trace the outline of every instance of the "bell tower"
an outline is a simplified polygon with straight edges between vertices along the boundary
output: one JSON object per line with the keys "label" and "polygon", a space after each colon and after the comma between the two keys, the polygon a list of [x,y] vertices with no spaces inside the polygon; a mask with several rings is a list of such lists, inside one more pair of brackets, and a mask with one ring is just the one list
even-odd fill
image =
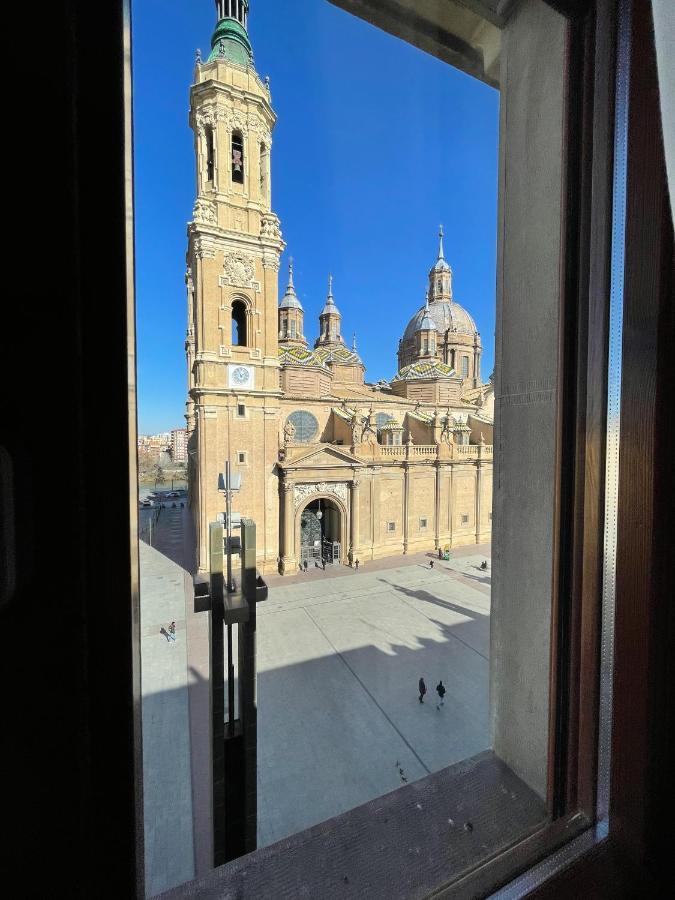
{"label": "bell tower", "polygon": [[[239,465],[266,467],[274,462],[261,456],[252,436],[260,433],[262,448],[276,444],[279,390],[278,329],[278,269],[284,246],[278,217],[272,212],[270,154],[276,117],[272,107],[269,79],[261,80],[253,65],[253,53],[248,33],[249,0],[216,0],[217,21],[206,62],[198,50],[190,95],[190,125],[193,131],[196,166],[196,198],[192,219],[188,226],[187,276],[188,294],[188,424],[193,430],[190,484],[200,549],[200,569],[207,566],[208,525],[224,507],[218,491],[218,475],[228,457],[235,471]],[[243,479],[241,502],[258,523],[258,548],[265,553],[275,537],[262,531],[265,479]]]}

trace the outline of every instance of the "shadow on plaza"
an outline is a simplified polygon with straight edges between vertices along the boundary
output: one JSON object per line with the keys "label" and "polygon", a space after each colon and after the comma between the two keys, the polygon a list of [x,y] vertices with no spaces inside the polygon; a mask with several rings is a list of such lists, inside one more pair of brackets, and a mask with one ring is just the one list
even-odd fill
{"label": "shadow on plaza", "polygon": [[424,590],[414,590],[379,577],[378,581],[387,585],[397,591],[412,599],[416,599],[455,612],[473,619],[484,618],[489,618],[489,613],[483,613],[479,611],[441,599],[428,591]]}

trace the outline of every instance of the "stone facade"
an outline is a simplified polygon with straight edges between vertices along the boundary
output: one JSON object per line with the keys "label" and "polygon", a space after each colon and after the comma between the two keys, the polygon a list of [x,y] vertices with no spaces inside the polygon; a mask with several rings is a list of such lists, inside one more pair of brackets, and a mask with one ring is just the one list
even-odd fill
{"label": "stone facade", "polygon": [[294,572],[300,564],[329,554],[332,561],[353,565],[385,556],[490,540],[492,491],[492,431],[491,385],[483,385],[480,375],[481,340],[471,316],[453,299],[451,266],[445,261],[442,231],[437,259],[430,272],[428,298],[407,324],[398,350],[399,371],[391,383],[366,384],[365,367],[355,346],[345,346],[331,278],[313,349],[307,345],[303,308],[296,294],[291,266],[286,292],[278,303],[278,270],[284,245],[279,222],[271,207],[270,157],[275,119],[268,84],[258,79],[250,53],[242,60],[243,22],[218,22],[209,62],[196,61],[189,119],[194,132],[197,167],[197,198],[189,227],[186,282],[188,298],[187,364],[190,498],[198,539],[198,567],[208,569],[208,525],[224,510],[224,497],[217,487],[226,459],[243,478],[233,502],[234,511],[257,521],[258,566],[262,572]]}

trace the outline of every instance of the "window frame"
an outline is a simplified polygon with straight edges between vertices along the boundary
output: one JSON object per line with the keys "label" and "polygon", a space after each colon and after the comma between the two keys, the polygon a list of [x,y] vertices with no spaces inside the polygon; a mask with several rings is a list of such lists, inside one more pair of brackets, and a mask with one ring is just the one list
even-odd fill
{"label": "window frame", "polygon": [[[628,323],[621,418],[622,448],[627,447],[630,477],[620,474],[617,512],[619,528],[615,670],[625,689],[611,698],[613,712],[611,817],[607,831],[587,828],[580,857],[553,881],[535,883],[535,896],[551,896],[557,887],[607,886],[637,871],[644,887],[646,854],[663,851],[649,824],[650,811],[663,805],[655,763],[668,745],[662,732],[668,689],[655,675],[666,670],[662,658],[673,630],[672,615],[666,615],[667,585],[664,538],[656,526],[673,519],[665,502],[672,497],[673,477],[667,465],[675,443],[665,390],[673,386],[673,364],[663,337],[673,334],[673,321],[657,302],[665,289],[658,276],[666,267],[665,189],[653,173],[661,164],[658,142],[641,136],[655,133],[652,94],[642,92],[629,125],[631,172],[628,185],[630,247],[626,260],[624,307]],[[49,755],[51,766],[58,766],[60,785],[41,783],[41,827],[60,821],[40,850],[41,867],[35,867],[35,845],[25,843],[16,858],[30,864],[34,884],[44,877],[51,889],[63,876],[89,893],[101,895],[101,871],[106,873],[105,891],[111,896],[143,896],[142,782],[138,766],[140,693],[137,649],[133,641],[106,641],[110,600],[129,594],[129,608],[116,604],[119,629],[138,639],[137,559],[128,550],[135,537],[134,506],[122,489],[135,487],[135,455],[109,446],[109,471],[115,490],[107,514],[114,523],[108,544],[86,524],[96,521],[101,499],[86,485],[91,466],[78,456],[70,462],[82,501],[70,511],[73,527],[55,535],[45,556],[71,544],[82,556],[62,620],[53,621],[49,635],[32,635],[34,673],[45,672],[42,688],[59,674],[65,658],[74,661],[60,706],[64,724],[57,737],[40,725],[39,753],[27,738],[14,777],[24,778],[31,798],[36,767]],[[110,404],[105,430],[113,424],[135,444],[135,413],[127,408],[133,385],[133,253],[132,236],[129,4],[125,2],[89,10],[73,4],[67,10],[69,53],[64,55],[69,91],[62,107],[66,151],[79,150],[67,175],[77,196],[78,215],[54,239],[77,276],[72,279],[73,308],[64,305],[62,315],[80,326],[65,337],[77,363],[71,367],[64,351],[64,384],[73,396],[74,430],[104,438],[98,402],[103,388]],[[654,87],[649,5],[644,0],[635,0],[631,73],[636,90]],[[524,870],[582,824],[560,818],[557,837],[551,826],[545,845],[532,836],[496,860]],[[585,498],[594,472],[603,470],[590,451],[589,436],[604,442],[592,409],[584,425],[587,470],[563,481],[561,500],[579,490]],[[573,579],[573,591],[592,596],[600,551],[575,532],[566,539],[575,560],[589,563],[580,585]],[[102,106],[110,108],[108,148],[114,159],[105,185],[95,178],[102,162],[93,145]],[[605,173],[594,171],[596,210],[584,224],[603,222],[611,207],[611,165],[604,163]],[[604,228],[593,239],[595,296],[602,295],[608,267]],[[613,55],[612,3],[597,0],[605,18],[596,32],[609,58]],[[108,283],[101,283],[96,248],[103,242],[119,263]],[[611,136],[595,103],[593,141],[609,159]],[[596,72],[594,88],[610,111],[613,85]],[[104,299],[105,317],[84,300],[93,285]],[[632,523],[637,508],[649,529],[636,543]],[[580,672],[592,660],[592,640],[578,649]],[[600,302],[587,311],[587,322],[603,322],[607,311]],[[589,4],[558,1],[550,4],[576,14]],[[592,626],[597,610],[573,607],[574,613]],[[45,805],[44,793],[56,790],[70,802]],[[607,369],[596,359],[588,374],[603,381]],[[77,74],[94,67],[100,73],[95,85]],[[584,525],[599,520],[594,502],[584,513]],[[85,381],[94,374],[98,398],[91,397]],[[38,734],[38,723],[27,721],[26,738]],[[653,357],[644,356],[645,339],[655,349]],[[91,235],[81,223],[98,221]],[[31,446],[27,443],[23,466],[29,466]],[[104,351],[109,364],[101,371],[100,358]],[[41,603],[38,584],[30,598]],[[471,875],[476,886],[486,870]],[[81,189],[97,182],[97,192]],[[116,865],[109,865],[113,845]],[[17,349],[17,372],[23,360]]]}

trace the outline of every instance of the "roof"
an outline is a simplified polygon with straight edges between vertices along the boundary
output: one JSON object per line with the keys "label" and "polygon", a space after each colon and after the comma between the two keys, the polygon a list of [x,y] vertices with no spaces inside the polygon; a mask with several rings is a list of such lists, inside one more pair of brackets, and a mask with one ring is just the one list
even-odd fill
{"label": "roof", "polygon": [[457,377],[454,368],[436,360],[423,361],[417,361],[402,368],[392,380],[392,382],[428,379]]}
{"label": "roof", "polygon": [[281,365],[290,365],[312,367],[317,367],[328,371],[325,365],[324,360],[316,351],[311,350],[301,347],[293,347],[279,346],[279,360]]}
{"label": "roof", "polygon": [[344,346],[338,346],[334,347],[319,347],[313,352],[323,363],[344,364],[354,364],[363,365],[361,358],[357,352]]}
{"label": "roof", "polygon": [[207,61],[211,62],[217,59],[226,59],[239,65],[246,66],[252,64],[253,53],[250,41],[246,30],[239,22],[232,18],[224,18],[218,22],[211,40],[212,49]]}

